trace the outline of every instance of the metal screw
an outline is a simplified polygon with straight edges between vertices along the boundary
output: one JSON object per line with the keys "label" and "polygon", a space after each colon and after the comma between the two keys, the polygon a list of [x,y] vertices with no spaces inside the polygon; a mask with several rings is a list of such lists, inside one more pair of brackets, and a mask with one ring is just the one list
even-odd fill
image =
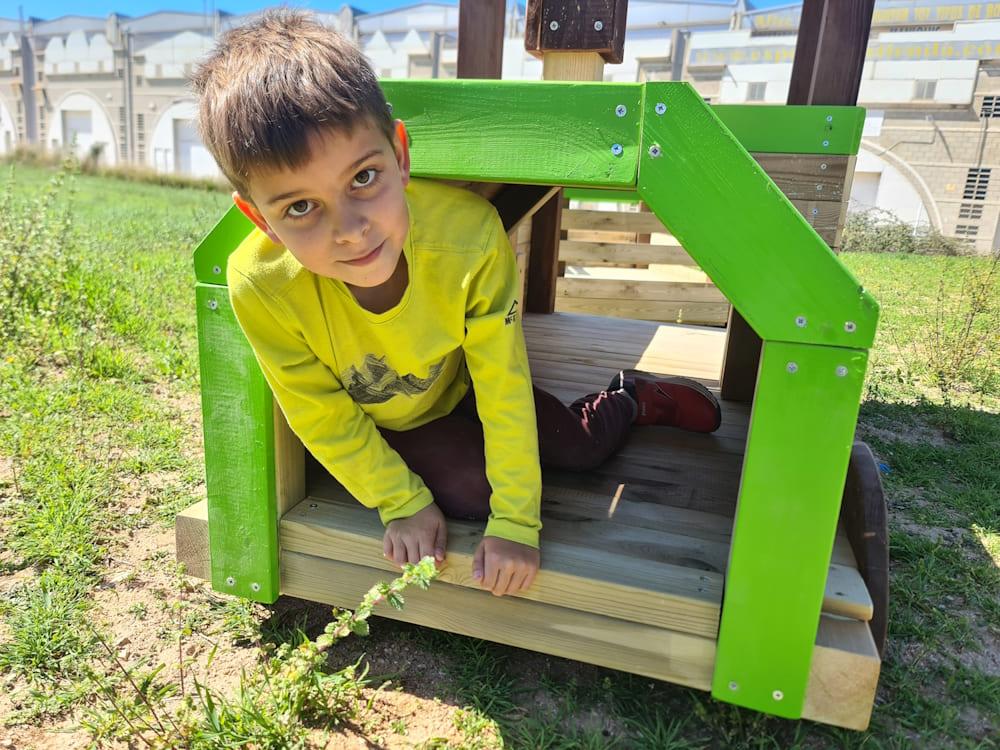
{"label": "metal screw", "polygon": [[824,148],[825,148],[829,147],[830,143],[830,141],[828,140],[824,140],[822,144]]}
{"label": "metal screw", "polygon": [[836,368],[836,375],[839,377],[845,377],[848,373],[848,367],[841,365]]}
{"label": "metal screw", "polygon": [[857,327],[854,321],[848,321],[844,323],[844,328],[846,332],[851,333],[855,332]]}
{"label": "metal screw", "polygon": [[619,117],[624,117],[627,113],[627,109],[625,105],[619,104],[615,109],[615,114]]}
{"label": "metal screw", "polygon": [[221,269],[220,266],[216,265],[212,268],[213,273],[217,275],[221,273]]}
{"label": "metal screw", "polygon": [[318,508],[318,504],[316,503],[310,503],[309,507],[313,509],[314,509]]}
{"label": "metal screw", "polygon": [[614,143],[611,148],[611,151],[614,156],[621,156],[623,152],[623,148],[620,144]]}
{"label": "metal screw", "polygon": [[820,168],[823,171],[827,170],[828,166],[826,163],[821,163]]}
{"label": "metal screw", "polygon": [[797,363],[793,362],[789,362],[786,366],[787,371],[792,374],[796,373],[798,369]]}
{"label": "metal screw", "polygon": [[233,586],[235,585],[235,581],[234,577],[230,576],[226,578],[226,584],[229,586]]}
{"label": "metal screw", "polygon": [[818,215],[819,211],[818,208],[813,208],[811,211],[812,215],[814,216]]}
{"label": "metal screw", "polygon": [[829,123],[833,121],[833,116],[831,115],[827,115],[826,118],[826,122],[828,122]]}
{"label": "metal screw", "polygon": [[779,690],[775,690],[774,692],[773,690],[772,696],[775,701],[780,701],[784,698],[783,692]]}
{"label": "metal screw", "polygon": [[256,592],[260,591],[261,587],[259,583],[255,582],[253,582],[252,584],[251,582],[251,587],[252,591]]}
{"label": "metal screw", "polygon": [[649,147],[648,153],[651,158],[659,158],[662,154],[661,148],[658,144],[654,144]]}
{"label": "metal screw", "polygon": [[209,300],[208,305],[209,309],[214,310],[218,309],[218,302],[215,300]]}
{"label": "metal screw", "polygon": [[552,31],[555,31],[559,29],[559,23],[554,20],[550,22],[549,27]]}
{"label": "metal screw", "polygon": [[665,103],[660,102],[655,105],[655,110],[656,114],[660,115],[664,114],[667,108]]}
{"label": "metal screw", "polygon": [[594,30],[599,32],[603,30],[604,26],[603,22],[600,20],[598,20],[594,22]]}
{"label": "metal screw", "polygon": [[816,191],[820,192],[823,191],[823,185],[816,185]]}
{"label": "metal screw", "polygon": [[740,688],[739,687],[738,683],[734,681],[730,681],[728,685],[729,689],[732,691],[736,691]]}
{"label": "metal screw", "polygon": [[798,327],[803,328],[807,326],[807,320],[805,316],[801,316],[796,317],[795,322]]}

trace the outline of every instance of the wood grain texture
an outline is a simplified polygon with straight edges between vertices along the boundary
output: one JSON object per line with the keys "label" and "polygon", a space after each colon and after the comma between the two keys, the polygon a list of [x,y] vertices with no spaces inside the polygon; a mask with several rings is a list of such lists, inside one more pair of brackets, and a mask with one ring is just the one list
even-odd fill
{"label": "wood grain texture", "polygon": [[680,245],[647,244],[593,241],[581,241],[569,239],[561,241],[559,253],[560,260],[569,265],[591,266],[667,264],[690,266],[695,267],[696,263]]}
{"label": "wood grain texture", "polygon": [[275,484],[277,513],[279,518],[305,497],[305,465],[304,456],[305,450],[301,442],[288,425],[287,421],[276,400],[274,406],[274,428]]}
{"label": "wood grain texture", "polygon": [[680,302],[712,302],[728,307],[725,298],[715,285],[710,283],[701,283],[658,281],[640,281],[594,278],[590,277],[566,277],[558,279],[557,294],[559,298],[584,298],[610,300],[634,300]]}
{"label": "wood grain texture", "polygon": [[545,314],[553,312],[555,307],[556,285],[559,273],[560,220],[564,201],[561,191],[557,191],[537,210],[532,218],[530,250],[528,260],[527,288],[525,302],[525,312]]}
{"label": "wood grain texture", "polygon": [[803,718],[861,731],[867,729],[874,704],[881,664],[880,658],[866,623],[853,620],[823,616],[820,621],[812,657],[803,710]]}
{"label": "wood grain texture", "polygon": [[[722,587],[722,576],[655,559],[640,568],[626,549],[620,553],[597,551],[584,543],[544,530],[542,540],[544,562],[531,588],[517,597],[715,638]],[[382,556],[383,527],[375,513],[359,505],[347,492],[325,485],[324,496],[311,495],[282,520],[280,536],[282,550],[299,552],[389,571],[397,568]],[[441,580],[455,585],[480,590],[472,575],[472,556],[482,534],[482,524],[450,520],[447,564],[441,573]]]}
{"label": "wood grain texture", "polygon": [[457,60],[457,78],[492,79],[502,79],[502,69],[505,2],[501,0],[462,0],[459,4],[459,30]]}
{"label": "wood grain texture", "polygon": [[208,502],[203,500],[183,510],[175,516],[175,538],[176,560],[184,565],[185,573],[196,578],[207,580],[211,578],[210,551],[208,532]]}
{"label": "wood grain texture", "polygon": [[[405,593],[406,604],[401,612],[385,607],[378,610],[379,615],[435,628],[653,677],[704,690],[709,685],[715,645],[711,639],[560,607],[555,607],[516,597],[497,598],[486,592],[442,582],[433,584],[428,591],[413,590]],[[391,578],[385,571],[292,552],[282,554],[283,590],[285,594],[339,606],[354,607],[366,591],[377,582]]]}
{"label": "wood grain texture", "polygon": [[701,325],[723,325],[727,318],[729,307],[728,303],[690,302],[669,302],[642,300],[613,300],[603,299],[558,297],[556,307],[556,311],[574,313],[599,314],[611,317],[668,322],[680,324]]}

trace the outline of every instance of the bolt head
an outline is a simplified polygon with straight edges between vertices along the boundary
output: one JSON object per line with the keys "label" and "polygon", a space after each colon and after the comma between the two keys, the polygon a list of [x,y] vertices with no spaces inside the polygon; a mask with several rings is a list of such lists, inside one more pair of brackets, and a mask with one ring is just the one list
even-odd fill
{"label": "bolt head", "polygon": [[738,691],[739,687],[738,683],[734,681],[730,681],[728,685],[729,690],[734,691]]}
{"label": "bolt head", "polygon": [[841,378],[846,377],[848,373],[848,367],[841,365],[836,368],[836,375]]}
{"label": "bolt head", "polygon": [[615,107],[615,114],[619,117],[624,117],[627,113],[627,106],[620,104]]}
{"label": "bolt head", "polygon": [[819,209],[817,208],[813,208],[811,211],[812,215],[814,216],[818,215],[819,211]]}
{"label": "bolt head", "polygon": [[831,123],[833,120],[833,116],[831,115],[827,115],[826,118],[826,122]]}
{"label": "bolt head", "polygon": [[255,592],[259,592],[261,587],[259,583],[255,582],[254,582],[252,583],[251,584],[251,589]]}
{"label": "bolt head", "polygon": [[654,144],[649,147],[648,153],[651,158],[659,158],[662,154],[661,148],[656,144]]}
{"label": "bolt head", "polygon": [[594,30],[599,32],[603,30],[604,26],[603,22],[599,20],[598,20],[594,22],[594,27],[593,25]]}
{"label": "bolt head", "polygon": [[619,144],[612,144],[611,151],[615,156],[621,156],[623,152],[623,147]]}
{"label": "bolt head", "polygon": [[234,577],[230,576],[226,578],[226,584],[229,586],[233,586],[235,585],[235,581]]}
{"label": "bolt head", "polygon": [[824,140],[822,143],[823,147],[826,148],[830,146],[830,141],[828,140]]}
{"label": "bolt head", "polygon": [[844,323],[844,328],[846,332],[851,333],[855,332],[857,328],[855,321],[848,321]]}
{"label": "bolt head", "polygon": [[549,26],[550,30],[555,31],[559,29],[559,23],[554,20],[550,22]]}
{"label": "bolt head", "polygon": [[775,701],[782,701],[784,696],[782,690],[776,690],[772,692],[772,696]]}
{"label": "bolt head", "polygon": [[799,316],[795,318],[795,323],[798,327],[803,328],[807,326],[807,318],[804,316]]}
{"label": "bolt head", "polygon": [[796,373],[798,369],[797,363],[793,362],[789,362],[786,366],[787,371],[792,374]]}
{"label": "bolt head", "polygon": [[826,171],[828,167],[829,166],[825,163],[821,163],[820,166],[821,171]]}
{"label": "bolt head", "polygon": [[217,265],[215,265],[212,270],[213,274],[217,275],[221,274],[221,267]]}
{"label": "bolt head", "polygon": [[218,302],[215,300],[209,300],[208,305],[209,309],[214,310],[218,309]]}
{"label": "bolt head", "polygon": [[663,115],[667,109],[666,104],[662,102],[658,102],[654,108],[657,115]]}

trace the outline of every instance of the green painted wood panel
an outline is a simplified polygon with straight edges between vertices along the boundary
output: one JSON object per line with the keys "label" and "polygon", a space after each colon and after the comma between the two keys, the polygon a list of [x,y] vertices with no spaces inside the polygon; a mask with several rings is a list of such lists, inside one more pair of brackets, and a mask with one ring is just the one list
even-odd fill
{"label": "green painted wood panel", "polygon": [[858,152],[865,118],[865,109],[860,107],[832,106],[772,106],[750,105],[713,105],[711,109],[727,127],[746,150],[754,152],[829,155],[853,155]]}
{"label": "green painted wood panel", "polygon": [[798,718],[801,714],[867,362],[867,351],[766,341],[763,348],[730,551],[712,691],[718,699],[785,717]]}
{"label": "green painted wood panel", "polygon": [[639,131],[641,87],[637,84],[559,83],[533,81],[413,80],[405,81],[383,81],[382,86],[396,116],[404,121],[410,133],[413,172],[423,177],[576,186],[626,187],[635,183]]}
{"label": "green painted wood panel", "polygon": [[211,580],[215,590],[269,603],[279,595],[277,519],[275,479],[273,398],[248,342],[239,327],[229,301],[227,287],[198,283],[196,291],[206,471]]}
{"label": "green painted wood panel", "polygon": [[249,234],[253,227],[252,222],[233,204],[195,249],[193,257],[197,282],[226,286],[226,262],[229,256]]}
{"label": "green painted wood panel", "polygon": [[[646,84],[645,114],[638,184],[640,195],[742,315],[763,339],[868,349],[873,342],[879,307],[762,169],[690,87],[673,84]],[[667,104],[659,113],[657,103]]]}

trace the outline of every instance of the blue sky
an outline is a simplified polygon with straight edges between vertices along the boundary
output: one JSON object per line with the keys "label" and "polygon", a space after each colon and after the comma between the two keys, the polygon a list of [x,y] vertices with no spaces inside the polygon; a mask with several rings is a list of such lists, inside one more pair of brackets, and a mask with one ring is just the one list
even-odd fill
{"label": "blue sky", "polygon": [[[105,16],[114,11],[122,12],[132,16],[139,16],[159,10],[170,10],[202,13],[213,4],[219,9],[238,14],[260,9],[278,3],[245,0],[44,0],[40,3],[22,2],[18,0],[1,0],[0,5],[0,17],[17,18],[19,5],[23,7],[24,17],[33,16],[48,19],[70,14]],[[370,12],[414,4],[420,0],[357,0],[348,4]],[[347,0],[287,0],[287,4],[324,11],[338,10]],[[757,0],[751,4],[757,7],[767,7],[788,4],[790,0]],[[453,4],[455,0],[438,0]]]}

